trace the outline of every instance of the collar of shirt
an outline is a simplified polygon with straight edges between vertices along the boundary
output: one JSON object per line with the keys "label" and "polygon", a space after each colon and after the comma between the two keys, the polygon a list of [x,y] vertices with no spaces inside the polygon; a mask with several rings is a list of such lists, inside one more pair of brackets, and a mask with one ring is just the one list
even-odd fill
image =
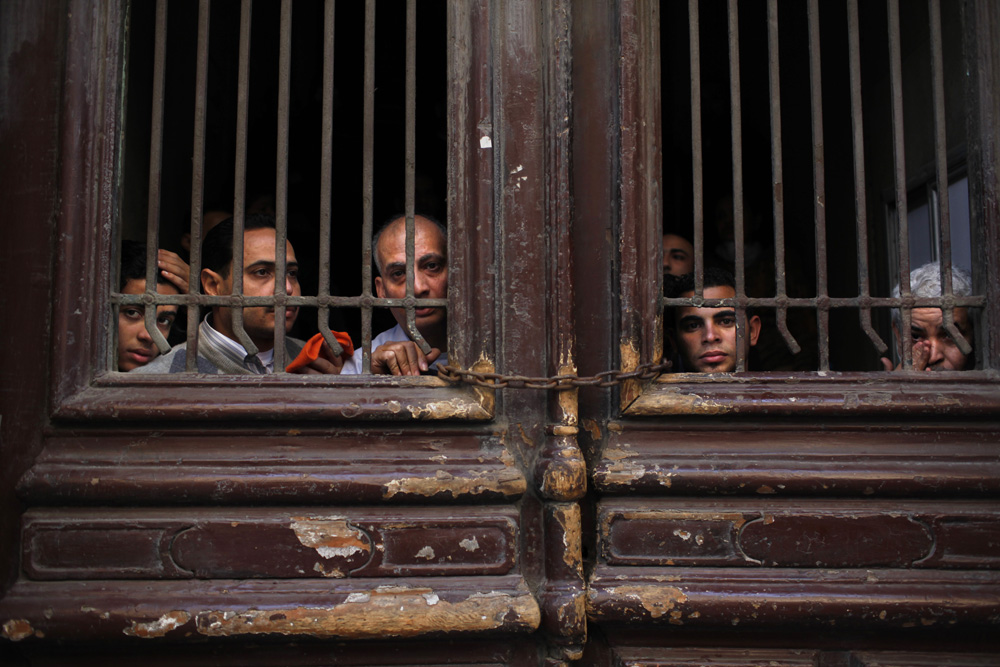
{"label": "collar of shirt", "polygon": [[273,373],[273,349],[265,352],[260,352],[256,355],[249,355],[242,345],[217,331],[211,324],[211,312],[205,316],[201,330],[202,340],[232,360],[242,365],[248,369],[258,374],[264,374]]}

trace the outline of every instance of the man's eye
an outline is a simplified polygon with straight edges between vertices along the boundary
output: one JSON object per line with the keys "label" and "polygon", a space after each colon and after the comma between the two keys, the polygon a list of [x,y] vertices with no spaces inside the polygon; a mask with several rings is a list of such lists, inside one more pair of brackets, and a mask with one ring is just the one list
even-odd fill
{"label": "man's eye", "polygon": [[729,327],[735,326],[736,322],[736,318],[733,316],[727,316],[719,318],[718,323],[720,326],[724,326]]}
{"label": "man's eye", "polygon": [[173,316],[160,316],[157,321],[157,326],[161,331],[166,332],[170,330],[173,324],[174,320]]}
{"label": "man's eye", "polygon": [[426,272],[435,273],[439,272],[443,267],[442,263],[436,262],[429,262],[424,265],[424,269]]}
{"label": "man's eye", "polygon": [[299,276],[299,271],[296,269],[292,270],[287,271],[287,277],[292,280],[297,281]]}
{"label": "man's eye", "polygon": [[122,313],[127,319],[134,320],[140,320],[144,318],[144,310],[140,308],[134,307],[127,307],[122,309]]}
{"label": "man's eye", "polygon": [[390,272],[390,278],[396,281],[400,281],[405,280],[405,270],[395,270]]}
{"label": "man's eye", "polygon": [[692,332],[696,331],[701,328],[701,322],[685,322],[681,324],[681,330],[685,332]]}

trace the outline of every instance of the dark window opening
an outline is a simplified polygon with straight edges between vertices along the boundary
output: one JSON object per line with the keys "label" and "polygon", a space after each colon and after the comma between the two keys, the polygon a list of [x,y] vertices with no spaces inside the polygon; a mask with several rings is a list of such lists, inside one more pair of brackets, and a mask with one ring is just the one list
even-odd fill
{"label": "dark window opening", "polygon": [[[237,154],[241,2],[211,3],[205,123],[203,210],[232,214],[236,198],[244,196],[246,212],[273,212],[279,205],[279,163],[287,167],[287,235],[297,256],[303,297],[317,295],[320,281],[320,226],[323,189],[330,189],[330,295],[355,298],[362,293],[364,192],[365,2],[335,2],[332,131],[332,168],[328,182],[322,176],[323,75],[326,2],[297,0],[292,5],[287,158],[279,144],[279,57],[282,2],[252,2],[247,110],[246,179],[237,175]],[[172,0],[167,7],[159,209],[159,247],[190,257],[184,245],[191,221],[199,3]],[[375,4],[375,61],[374,72],[371,218],[374,230],[391,215],[405,213],[406,139],[405,135],[406,3],[401,0]],[[127,75],[123,140],[119,239],[145,241],[149,203],[157,2],[133,2],[129,7]],[[416,73],[414,211],[447,220],[446,7],[443,3],[421,3],[416,12]],[[363,338],[361,309],[355,307],[331,307],[329,327],[347,332],[359,349]],[[304,306],[289,335],[304,340],[317,331],[317,307]],[[387,307],[374,308],[371,336],[396,324]],[[171,345],[185,341],[184,305],[170,338]]]}

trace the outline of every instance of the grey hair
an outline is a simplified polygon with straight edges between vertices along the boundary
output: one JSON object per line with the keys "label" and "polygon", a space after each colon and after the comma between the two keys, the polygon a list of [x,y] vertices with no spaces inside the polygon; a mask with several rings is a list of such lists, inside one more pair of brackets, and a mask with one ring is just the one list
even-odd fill
{"label": "grey hair", "polygon": [[[939,262],[930,262],[912,270],[910,274],[910,281],[911,293],[914,297],[925,298],[942,297],[941,268]],[[972,291],[971,278],[968,272],[958,267],[952,266],[952,289],[953,295],[963,297],[971,295]],[[892,312],[892,322],[897,328],[901,328],[901,320],[900,309],[893,307]],[[899,298],[901,294],[899,283],[893,289],[892,298]]]}
{"label": "grey hair", "polygon": [[[405,221],[405,214],[394,214],[379,226],[373,237],[372,253],[373,259],[379,274],[381,277],[383,269],[379,255],[378,250],[381,237],[384,232],[395,223],[401,219]],[[447,231],[444,225],[433,216],[421,213],[414,213],[414,220],[419,217],[424,219],[436,226],[447,243]]]}

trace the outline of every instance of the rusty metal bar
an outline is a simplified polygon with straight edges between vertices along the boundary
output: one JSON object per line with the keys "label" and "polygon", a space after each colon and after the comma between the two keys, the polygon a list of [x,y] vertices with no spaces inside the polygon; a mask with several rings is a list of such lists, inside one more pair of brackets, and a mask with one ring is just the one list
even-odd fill
{"label": "rusty metal bar", "polygon": [[[899,233],[898,245],[899,251],[899,277],[900,294],[904,302],[911,297],[908,222],[903,121],[902,80],[900,45],[900,32],[898,0],[887,0],[889,43],[891,101],[895,176],[896,209]],[[912,369],[911,309],[909,305],[900,308],[902,330],[898,332],[901,344],[903,368],[907,370]]]}
{"label": "rusty metal bar", "polygon": [[[828,297],[828,308],[851,308],[898,307],[908,303],[913,308],[930,307],[940,307],[941,297],[912,297],[908,299],[889,297]],[[663,298],[663,307],[682,306],[709,307],[732,306],[744,304],[749,308],[777,308],[780,304],[779,299],[774,297],[759,298],[755,297],[720,299],[706,299],[696,300],[692,297]],[[973,295],[966,297],[955,296],[951,300],[955,307],[984,307],[987,303],[986,297],[981,295]],[[817,308],[817,299],[808,297],[799,298],[788,297],[782,301],[790,308]],[[160,297],[165,304],[180,297]],[[134,300],[136,297],[121,297],[122,304]]]}
{"label": "rusty metal bar", "polygon": [[[737,317],[738,321],[746,321],[745,300],[744,219],[742,141],[742,111],[741,107],[738,8],[737,0],[728,0],[729,75],[730,81],[731,130],[733,178],[733,215],[735,254],[735,285]],[[746,360],[742,352],[746,333],[744,326],[738,326],[736,342],[737,348],[737,357],[736,372],[746,371]]]}
{"label": "rusty metal bar", "polygon": [[344,350],[331,331],[329,322],[330,306],[324,301],[330,297],[330,249],[332,214],[333,107],[335,15],[335,0],[326,0],[324,15],[324,44],[321,145],[321,188],[319,244],[319,280],[317,301],[322,303],[318,309],[317,326],[325,341],[335,356],[341,355]]}
{"label": "rusty metal bar", "polygon": [[371,293],[372,277],[371,267],[372,263],[373,204],[373,145],[374,123],[374,55],[375,23],[375,0],[366,0],[364,44],[364,102],[362,175],[363,179],[362,283],[362,344],[363,356],[362,373],[370,373],[372,326],[372,310],[373,298]]}
{"label": "rusty metal bar", "polygon": [[932,85],[932,98],[934,125],[938,215],[939,226],[942,309],[944,327],[964,355],[972,354],[972,348],[970,344],[954,324],[954,311],[949,299],[953,294],[950,213],[947,155],[944,103],[943,58],[941,26],[940,0],[928,0],[930,31]]}
{"label": "rusty metal bar", "polygon": [[691,103],[692,172],[693,188],[693,239],[695,286],[694,296],[699,298],[703,296],[704,272],[704,241],[703,237],[704,221],[703,161],[701,103],[700,42],[699,25],[699,0],[689,0],[689,31],[690,53]]}
{"label": "rusty metal bar", "polygon": [[[232,284],[233,296],[242,297],[243,293],[244,238],[245,202],[245,183],[247,152],[247,136],[250,45],[252,0],[243,0],[241,8],[237,109],[235,190],[234,194]],[[256,355],[259,350],[244,330],[242,305],[232,308],[232,322],[234,333],[249,355]]]}
{"label": "rusty metal bar", "polygon": [[816,286],[819,354],[819,369],[823,371],[829,370],[829,310],[826,300],[828,296],[828,286],[826,242],[825,193],[825,163],[823,131],[821,60],[818,0],[808,0],[808,25],[812,130],[815,237],[817,280]]}
{"label": "rusty metal bar", "polygon": [[[779,60],[778,15],[777,0],[768,0],[767,8],[768,24],[769,87],[770,93],[771,133],[772,193],[774,223],[775,275],[776,297],[782,299],[787,296],[785,260],[783,190],[782,142]],[[801,352],[801,348],[787,327],[787,307],[779,306],[776,313],[776,324],[788,348],[794,354]]]}
{"label": "rusty metal bar", "polygon": [[407,0],[406,13],[405,110],[405,228],[406,278],[406,327],[408,335],[418,346],[424,354],[429,354],[432,349],[416,327],[414,297],[415,299],[415,225],[414,216],[415,142],[416,52],[416,0]]}
{"label": "rusty metal bar", "polygon": [[[200,292],[201,248],[203,225],[203,209],[205,156],[205,132],[206,122],[209,39],[211,0],[201,0],[199,6],[198,36],[197,40],[193,154],[192,175],[192,187],[189,265],[189,293],[193,295]],[[200,322],[200,310],[197,304],[188,302],[187,311],[187,334],[186,372],[193,372],[197,371],[198,329]]]}
{"label": "rusty metal bar", "polygon": [[158,0],[156,8],[154,54],[149,186],[146,252],[146,279],[144,319],[144,325],[162,355],[170,350],[170,345],[156,326],[157,307],[156,303],[157,289],[159,226],[161,191],[161,174],[166,47],[167,15],[167,0]]}
{"label": "rusty metal bar", "polygon": [[287,195],[288,173],[289,107],[290,90],[291,62],[292,0],[282,0],[280,11],[278,83],[277,153],[275,199],[276,209],[274,290],[275,300],[273,307],[274,319],[274,333],[273,366],[274,372],[283,372],[285,367],[285,336],[287,281]]}
{"label": "rusty metal bar", "polygon": [[[859,293],[862,299],[870,296],[870,280],[869,276],[866,195],[861,84],[859,21],[857,0],[847,0],[848,22],[849,69],[851,93],[851,112],[853,140],[857,242],[858,250],[858,275]],[[873,327],[870,308],[860,308],[859,315],[862,328],[880,354],[886,354],[888,347]]]}

